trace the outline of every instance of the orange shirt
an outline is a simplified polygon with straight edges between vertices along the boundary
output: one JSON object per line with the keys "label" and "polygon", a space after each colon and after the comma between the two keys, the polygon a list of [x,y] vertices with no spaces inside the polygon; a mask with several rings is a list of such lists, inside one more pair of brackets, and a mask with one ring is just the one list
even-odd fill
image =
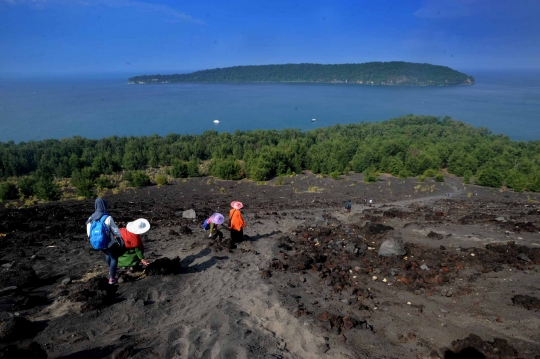
{"label": "orange shirt", "polygon": [[130,232],[125,228],[121,228],[120,230],[121,236],[124,241],[126,249],[127,248],[139,248],[139,249],[144,251],[144,247],[141,239],[140,236],[134,233]]}
{"label": "orange shirt", "polygon": [[244,227],[246,226],[246,225],[243,219],[240,211],[236,209],[231,209],[229,213],[230,223],[230,228],[239,231]]}

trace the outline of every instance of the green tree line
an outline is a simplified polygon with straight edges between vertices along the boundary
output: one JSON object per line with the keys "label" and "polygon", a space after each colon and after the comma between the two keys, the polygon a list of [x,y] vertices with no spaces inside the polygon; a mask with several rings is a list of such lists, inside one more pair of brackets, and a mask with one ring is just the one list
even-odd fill
{"label": "green tree line", "polygon": [[371,62],[360,64],[337,64],[329,65],[304,63],[300,64],[267,65],[253,66],[239,66],[199,71],[187,74],[155,75],[145,75],[129,78],[129,82],[138,84],[159,83],[202,82],[212,83],[217,82],[303,82],[326,83],[345,83],[383,85],[395,85],[444,86],[470,84],[474,84],[474,78],[445,66],[426,64],[402,62]]}
{"label": "green tree line", "polygon": [[155,135],[146,137],[111,137],[98,140],[75,137],[70,139],[0,143],[0,178],[5,182],[0,190],[14,196],[13,180],[7,178],[19,178],[17,186],[21,194],[26,195],[36,188],[45,193],[52,193],[51,199],[58,197],[50,186],[53,178],[69,178],[75,187],[89,190],[95,186],[106,188],[112,184],[101,175],[113,174],[123,171],[128,174],[126,179],[143,185],[149,182],[141,170],[166,167],[173,178],[198,177],[201,163],[209,164],[208,170],[211,175],[224,179],[234,180],[244,178],[260,181],[307,170],[323,174],[344,174],[350,171],[364,173],[371,179],[373,173],[390,173],[395,176],[408,177],[438,172],[442,169],[483,186],[498,187],[504,185],[519,191],[540,191],[540,141],[513,141],[502,135],[495,135],[485,128],[476,128],[448,117],[416,116],[410,115],[382,122],[341,125],[305,131],[295,129],[224,132],[208,131],[200,135],[186,135],[170,134],[163,137]]}

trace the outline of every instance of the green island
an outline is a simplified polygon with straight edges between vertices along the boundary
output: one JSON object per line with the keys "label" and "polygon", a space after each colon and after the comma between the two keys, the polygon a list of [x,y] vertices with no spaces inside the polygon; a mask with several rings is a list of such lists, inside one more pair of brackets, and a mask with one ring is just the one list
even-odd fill
{"label": "green island", "polygon": [[311,64],[307,63],[295,64],[249,66],[239,66],[198,71],[186,74],[154,75],[143,75],[129,78],[129,84],[156,84],[179,83],[256,83],[260,82],[287,83],[337,83],[371,85],[428,86],[443,86],[474,85],[473,77],[452,69],[448,67],[428,64],[401,62],[373,62],[358,64]]}
{"label": "green island", "polygon": [[476,128],[448,117],[419,116],[410,115],[382,122],[341,125],[305,131],[295,129],[224,132],[208,131],[200,135],[187,135],[171,134],[165,136],[129,137],[112,137],[100,139],[73,138],[15,143],[11,141],[0,143],[0,200],[27,200],[30,205],[38,200],[55,200],[70,197],[65,194],[70,187],[78,196],[91,197],[109,190],[118,191],[127,186],[139,187],[154,183],[164,185],[174,178],[198,177],[208,175],[223,179],[263,181],[278,177],[298,174],[306,170],[338,180],[351,171],[364,174],[364,182],[377,182],[379,173],[388,173],[398,177],[417,177],[420,182],[431,176],[437,181],[444,181],[445,175],[451,174],[462,177],[464,182],[497,188],[505,186],[516,191],[540,192],[540,141],[513,141],[506,136],[492,134],[487,128]]}

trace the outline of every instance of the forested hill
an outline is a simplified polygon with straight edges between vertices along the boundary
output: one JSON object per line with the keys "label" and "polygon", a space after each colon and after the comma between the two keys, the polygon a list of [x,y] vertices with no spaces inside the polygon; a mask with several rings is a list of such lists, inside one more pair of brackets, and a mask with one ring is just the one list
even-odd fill
{"label": "forested hill", "polygon": [[351,171],[364,173],[366,181],[377,181],[377,173],[387,173],[401,177],[417,176],[420,181],[433,176],[444,181],[444,171],[462,177],[465,183],[473,182],[479,185],[497,187],[504,185],[515,190],[540,192],[540,141],[516,142],[504,136],[491,134],[486,128],[476,128],[448,118],[410,115],[383,122],[341,125],[304,131],[291,129],[224,132],[208,131],[200,135],[184,135],[172,134],[162,137],[156,135],[145,137],[111,137],[98,140],[75,137],[71,139],[0,143],[0,200],[38,197],[47,200],[60,198],[59,183],[66,183],[62,179],[71,178],[70,182],[82,196],[93,196],[96,190],[112,189],[118,191],[126,180],[136,186],[147,184],[151,180],[146,173],[162,173],[161,181],[156,175],[155,183],[167,183],[167,176],[176,178],[195,177],[209,174],[222,179],[235,180],[246,178],[256,181],[264,181],[276,176],[291,175],[307,170],[337,179]]}
{"label": "forested hill", "polygon": [[402,62],[371,62],[360,64],[337,64],[329,65],[304,63],[304,64],[265,65],[257,66],[239,66],[198,71],[186,74],[156,75],[145,75],[129,78],[129,83],[134,84],[191,83],[216,83],[281,82],[328,83],[342,83],[372,85],[432,86],[443,86],[470,85],[474,84],[474,78],[445,66],[426,64]]}

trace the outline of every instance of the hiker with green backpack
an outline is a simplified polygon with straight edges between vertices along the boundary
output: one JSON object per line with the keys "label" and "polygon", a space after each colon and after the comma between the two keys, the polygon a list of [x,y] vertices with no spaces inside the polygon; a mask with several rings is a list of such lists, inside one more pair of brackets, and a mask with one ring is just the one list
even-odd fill
{"label": "hiker with green backpack", "polygon": [[95,211],[89,218],[86,223],[88,237],[93,248],[97,250],[101,250],[105,255],[106,261],[109,267],[109,284],[117,284],[116,274],[118,262],[118,257],[122,255],[124,251],[124,244],[119,230],[113,219],[107,212],[107,202],[102,198],[97,198],[95,202]]}

